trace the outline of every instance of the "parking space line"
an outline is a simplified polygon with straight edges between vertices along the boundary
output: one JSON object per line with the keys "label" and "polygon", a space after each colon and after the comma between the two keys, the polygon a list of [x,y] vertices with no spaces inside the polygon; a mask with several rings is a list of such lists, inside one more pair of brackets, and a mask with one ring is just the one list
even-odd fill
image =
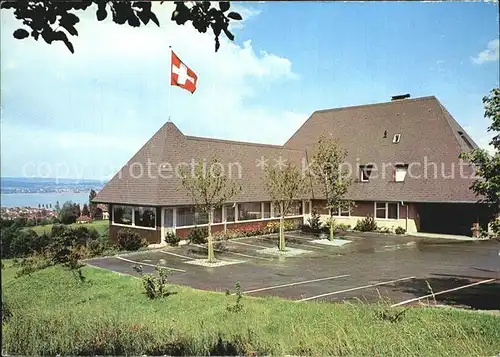
{"label": "parking space line", "polygon": [[[122,256],[115,256],[115,258],[131,263],[148,266],[152,267],[156,267],[157,266],[152,264],[141,262],[136,261],[121,257]],[[182,272],[186,272],[186,270],[178,269],[165,266],[160,265],[162,266],[161,267],[174,271]]]}
{"label": "parking space line", "polygon": [[[249,255],[246,254],[228,251],[223,251],[215,249],[214,250],[215,252],[232,254],[246,257],[258,259],[269,261],[273,261],[271,260],[273,259],[261,257]],[[197,244],[195,244],[193,245],[208,250],[208,248]]]}
{"label": "parking space line", "polygon": [[195,258],[182,255],[170,252],[164,251],[165,250],[161,250],[158,252],[162,253],[178,257],[185,259],[187,259],[191,260],[195,259]]}
{"label": "parking space line", "polygon": [[237,241],[236,241],[232,242],[232,243],[248,246],[255,247],[263,249],[266,249],[270,247],[267,247],[253,244],[245,243]]}
{"label": "parking space line", "polygon": [[347,275],[343,275],[328,277],[315,279],[286,284],[271,286],[252,290],[244,291],[243,294],[248,294],[252,293],[257,292],[274,289],[285,287],[289,287],[304,284],[328,280],[331,280],[345,277],[349,277],[351,275],[345,274]]}
{"label": "parking space line", "polygon": [[334,295],[343,293],[353,291],[364,289],[377,286],[389,284],[396,282],[413,279],[416,278],[413,276],[411,277],[407,277],[378,283],[366,285],[364,286],[347,289],[342,290],[318,295],[298,300],[296,300],[296,302],[300,302],[307,301],[315,299],[322,297]]}
{"label": "parking space line", "polygon": [[483,280],[481,281],[469,284],[455,288],[449,289],[432,294],[430,294],[420,297],[407,300],[391,305],[391,307],[395,307],[405,305],[412,302],[419,301],[423,299],[443,294],[459,290],[478,285],[491,282],[497,280],[493,278],[491,279]]}

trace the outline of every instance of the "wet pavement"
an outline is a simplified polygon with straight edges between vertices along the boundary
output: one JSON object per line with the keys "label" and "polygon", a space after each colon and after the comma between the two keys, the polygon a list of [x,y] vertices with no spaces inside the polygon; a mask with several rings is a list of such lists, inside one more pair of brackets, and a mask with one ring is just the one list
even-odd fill
{"label": "wet pavement", "polygon": [[[98,258],[87,261],[88,264],[130,275],[139,276],[131,266],[141,263],[145,272],[152,272],[156,263],[174,269],[170,278],[171,283],[186,285],[199,289],[218,291],[233,290],[238,280],[245,294],[253,296],[277,296],[298,301],[367,302],[385,301],[394,304],[444,304],[482,309],[500,310],[500,242],[496,240],[480,241],[456,241],[407,236],[382,235],[373,233],[350,232],[337,238],[346,239],[352,242],[340,247],[323,245],[311,242],[318,237],[297,232],[286,234],[287,247],[301,249],[308,252],[295,257],[276,257],[258,252],[263,249],[277,246],[277,236],[267,236],[240,238],[226,242],[221,250],[216,251],[216,259],[241,263],[218,267],[206,267],[188,264],[192,260],[206,258],[206,247],[191,245],[168,247],[154,251],[140,252],[114,257]],[[430,293],[435,295],[421,299]]]}

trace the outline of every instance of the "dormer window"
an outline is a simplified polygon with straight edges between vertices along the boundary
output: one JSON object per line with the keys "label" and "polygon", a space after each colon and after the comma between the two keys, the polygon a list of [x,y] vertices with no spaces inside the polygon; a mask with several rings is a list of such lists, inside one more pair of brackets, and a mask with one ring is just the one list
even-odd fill
{"label": "dormer window", "polygon": [[471,143],[467,138],[464,133],[465,132],[459,131],[458,132],[458,133],[462,139],[469,148],[469,149],[473,149],[473,145]]}
{"label": "dormer window", "polygon": [[395,167],[395,182],[404,182],[407,173],[408,165],[406,164],[396,164]]}
{"label": "dormer window", "polygon": [[363,182],[368,182],[371,174],[372,168],[373,170],[373,165],[363,165],[361,166],[360,167],[360,181]]}
{"label": "dormer window", "polygon": [[393,138],[393,143],[398,143],[400,142],[401,134],[395,134]]}

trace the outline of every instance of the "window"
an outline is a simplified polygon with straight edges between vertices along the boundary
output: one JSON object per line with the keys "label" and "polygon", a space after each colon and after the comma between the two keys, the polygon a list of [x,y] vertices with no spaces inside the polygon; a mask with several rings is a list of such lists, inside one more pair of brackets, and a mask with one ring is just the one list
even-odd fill
{"label": "window", "polygon": [[164,210],[164,221],[165,227],[173,227],[173,210],[174,209],[168,208]]}
{"label": "window", "polygon": [[408,165],[403,164],[399,164],[395,166],[395,181],[398,182],[404,182],[407,172]]}
{"label": "window", "polygon": [[295,216],[302,215],[302,201],[295,201],[290,204],[287,214],[284,216]]}
{"label": "window", "polygon": [[156,208],[152,207],[144,207],[122,206],[113,206],[113,223],[115,224],[126,225],[149,228],[156,228]]}
{"label": "window", "polygon": [[469,149],[473,149],[473,146],[462,131],[458,131],[458,133],[462,139],[469,148]]}
{"label": "window", "polygon": [[399,203],[381,202],[376,202],[375,205],[375,216],[376,218],[387,219],[399,219]]}
{"label": "window", "polygon": [[261,219],[262,217],[261,207],[261,203],[259,202],[250,202],[248,203],[242,203],[238,204],[238,221]]}
{"label": "window", "polygon": [[235,208],[232,204],[230,205],[225,205],[226,221],[227,222],[234,222],[235,220]]}
{"label": "window", "polygon": [[194,225],[195,221],[195,212],[194,207],[178,207],[176,217],[177,221],[176,225],[179,227],[185,226],[189,226]]}
{"label": "window", "polygon": [[221,223],[223,222],[222,211],[222,205],[221,207],[215,208],[213,212],[213,223]]}
{"label": "window", "polygon": [[400,142],[401,134],[395,134],[393,138],[393,143],[398,143]]}
{"label": "window", "polygon": [[305,204],[304,209],[304,214],[310,214],[310,210],[309,201],[305,201],[304,204]]}
{"label": "window", "polygon": [[134,212],[134,225],[143,227],[154,228],[156,227],[156,209],[152,207],[135,207],[133,208]]}
{"label": "window", "polygon": [[133,212],[133,208],[130,206],[113,206],[113,223],[120,224],[128,225],[132,225]]}
{"label": "window", "polygon": [[360,167],[360,181],[363,182],[368,182],[373,168],[373,165],[363,165],[361,166]]}
{"label": "window", "polygon": [[264,215],[263,218],[270,218],[270,206],[271,206],[270,202],[264,202],[263,205],[263,211]]}

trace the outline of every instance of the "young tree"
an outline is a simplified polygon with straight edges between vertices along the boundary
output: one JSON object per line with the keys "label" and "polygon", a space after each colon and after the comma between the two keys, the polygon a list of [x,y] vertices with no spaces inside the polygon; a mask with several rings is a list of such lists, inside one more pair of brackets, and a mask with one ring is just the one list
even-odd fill
{"label": "young tree", "polygon": [[285,251],[284,220],[285,215],[289,213],[294,203],[301,198],[300,196],[306,192],[306,176],[303,175],[299,168],[292,163],[289,163],[282,166],[267,166],[265,172],[265,181],[266,189],[273,202],[273,206],[278,209],[280,219],[279,232],[279,251]]}
{"label": "young tree", "polygon": [[345,200],[345,196],[353,180],[348,177],[348,171],[342,166],[347,155],[347,151],[341,149],[338,140],[328,138],[321,135],[313,150],[312,160],[309,172],[313,179],[321,186],[326,202],[326,208],[329,212],[330,216],[330,233],[329,238],[333,241],[334,231],[334,225],[333,214],[339,209],[346,209],[350,210],[352,206],[352,202]]}
{"label": "young tree", "polygon": [[[98,21],[103,21],[111,14],[113,22],[120,25],[127,23],[133,27],[140,27],[141,21],[145,26],[151,21],[160,27],[160,23],[152,8],[152,1],[109,1],[95,0],[63,1],[59,0],[31,1],[7,0],[1,2],[1,9],[13,9],[15,18],[21,21],[28,29],[20,28],[14,31],[13,36],[17,39],[24,39],[31,36],[36,40],[41,36],[46,43],[51,44],[55,41],[62,41],[73,54],[74,48],[67,35],[78,36],[76,25],[80,20],[74,11],[91,9],[92,4],[97,6],[96,17]],[[175,1],[176,7],[171,16],[171,21],[175,21],[177,25],[183,25],[187,22],[191,22],[194,28],[201,33],[205,33],[210,27],[215,37],[215,52],[220,47],[219,38],[222,31],[233,42],[234,36],[229,30],[230,20],[243,20],[238,12],[227,12],[231,6],[228,1],[220,2],[218,7],[212,7],[211,1]]]}
{"label": "young tree", "polygon": [[82,212],[82,216],[89,216],[90,212],[89,211],[88,205],[85,203],[83,206],[82,210],[81,214]]}
{"label": "young tree", "polygon": [[95,197],[97,194],[95,190],[93,189],[92,188],[89,194],[89,202],[88,207],[90,212],[89,213],[91,218],[93,218],[96,213],[97,204],[92,202],[92,201]]}
{"label": "young tree", "polygon": [[207,227],[208,233],[207,243],[208,253],[208,262],[215,262],[211,229],[213,210],[218,208],[237,194],[241,190],[241,186],[227,177],[224,171],[224,167],[220,162],[217,156],[213,156],[209,165],[200,160],[196,165],[193,172],[185,169],[181,171],[182,185],[189,193],[197,210],[208,214],[208,223]]}
{"label": "young tree", "polygon": [[[483,101],[485,110],[484,117],[492,120],[492,124],[488,127],[488,131],[492,131],[496,133],[490,142],[494,149],[494,154],[489,154],[485,149],[476,149],[469,152],[464,152],[460,154],[460,158],[468,161],[475,165],[477,169],[475,174],[481,178],[474,181],[470,188],[478,195],[484,196],[478,202],[485,203],[491,208],[493,216],[500,214],[500,88],[495,88],[491,90],[489,95],[483,97]],[[500,222],[498,218],[492,226],[495,234],[500,234]]]}

